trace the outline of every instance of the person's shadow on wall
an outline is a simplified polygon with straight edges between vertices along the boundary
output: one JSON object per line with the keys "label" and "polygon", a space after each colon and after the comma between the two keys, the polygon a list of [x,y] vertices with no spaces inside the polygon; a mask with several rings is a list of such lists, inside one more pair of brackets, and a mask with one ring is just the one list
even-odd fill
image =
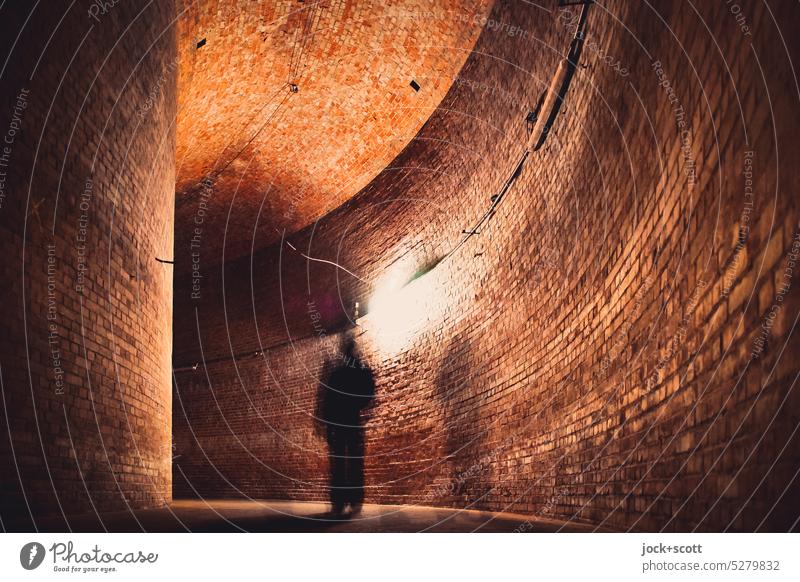
{"label": "person's shadow on wall", "polygon": [[473,351],[471,342],[468,337],[455,336],[450,342],[441,361],[434,388],[434,396],[443,413],[444,431],[442,442],[443,451],[437,454],[437,458],[446,459],[445,487],[437,492],[437,496],[449,497],[451,501],[472,501],[481,497],[493,488],[489,483],[488,467],[481,461],[490,451],[486,450],[487,429],[481,415],[480,386],[476,385],[478,375],[482,370],[481,363]]}

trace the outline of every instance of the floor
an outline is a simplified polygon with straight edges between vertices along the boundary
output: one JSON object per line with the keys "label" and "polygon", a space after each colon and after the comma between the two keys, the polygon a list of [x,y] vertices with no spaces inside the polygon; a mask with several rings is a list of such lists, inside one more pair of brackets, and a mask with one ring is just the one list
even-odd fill
{"label": "floor", "polygon": [[[104,513],[99,516],[91,514],[36,520],[39,532],[91,532],[98,531],[121,532],[241,532],[474,532],[512,532],[519,527],[527,532],[554,532],[558,530],[570,532],[590,531],[588,527],[545,519],[527,520],[526,516],[504,513],[434,508],[417,506],[365,505],[361,514],[349,519],[334,519],[328,512],[328,504],[313,502],[254,500],[176,500],[169,507],[131,512]],[[6,524],[9,531],[33,531],[32,523]]]}

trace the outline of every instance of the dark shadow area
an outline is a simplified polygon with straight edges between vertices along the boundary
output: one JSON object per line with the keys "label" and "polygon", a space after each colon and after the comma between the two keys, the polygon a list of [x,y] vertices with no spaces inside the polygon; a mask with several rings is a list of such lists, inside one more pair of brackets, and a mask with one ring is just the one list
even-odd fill
{"label": "dark shadow area", "polygon": [[588,532],[591,528],[580,524],[538,519],[527,521],[521,516],[478,511],[468,511],[417,506],[365,505],[361,515],[349,517],[336,516],[323,509],[323,503],[316,502],[239,500],[177,500],[169,507],[133,511],[121,511],[97,514],[68,515],[66,520],[60,516],[37,520],[35,529],[30,522],[4,523],[8,531],[35,533],[79,532],[154,533],[188,532],[205,533],[242,533],[246,532],[279,533],[344,532],[353,533],[376,532],[492,532],[496,533],[523,532]]}
{"label": "dark shadow area", "polygon": [[301,533],[322,532],[341,525],[349,520],[344,517],[336,515],[330,512],[323,512],[314,514],[301,516],[287,515],[252,516],[222,520],[202,524],[192,527],[192,533],[225,533],[230,532],[273,533]]}
{"label": "dark shadow area", "polygon": [[443,439],[444,453],[440,457],[447,458],[449,484],[443,491],[452,496],[452,502],[470,502],[482,497],[492,489],[487,477],[489,466],[482,461],[490,451],[486,450],[486,429],[481,427],[481,411],[479,390],[474,384],[476,369],[480,364],[476,361],[469,338],[460,334],[451,340],[441,364],[436,381],[434,394],[444,410],[445,434]]}
{"label": "dark shadow area", "polygon": [[326,363],[318,389],[316,415],[317,431],[325,434],[328,446],[330,479],[329,488],[332,516],[342,515],[348,507],[353,514],[359,513],[364,502],[364,422],[373,403],[375,394],[375,384],[372,371],[357,355],[354,337],[348,333],[343,336],[340,353],[335,356],[335,361]]}

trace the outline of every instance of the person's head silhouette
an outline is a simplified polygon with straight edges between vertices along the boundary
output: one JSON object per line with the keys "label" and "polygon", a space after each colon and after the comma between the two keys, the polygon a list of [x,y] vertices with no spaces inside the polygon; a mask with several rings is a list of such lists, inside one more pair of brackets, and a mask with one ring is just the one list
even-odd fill
{"label": "person's head silhouette", "polygon": [[342,337],[340,348],[342,358],[346,364],[354,364],[357,362],[356,351],[356,344],[355,339],[349,332]]}

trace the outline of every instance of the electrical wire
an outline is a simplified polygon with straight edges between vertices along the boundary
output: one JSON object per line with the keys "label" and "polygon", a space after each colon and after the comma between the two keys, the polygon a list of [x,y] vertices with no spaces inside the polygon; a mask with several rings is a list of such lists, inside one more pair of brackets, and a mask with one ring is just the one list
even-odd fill
{"label": "electrical wire", "polygon": [[479,229],[487,224],[495,214],[497,208],[516,180],[519,176],[530,153],[529,150],[526,149],[517,163],[512,173],[506,180],[498,193],[491,197],[491,205],[481,218],[475,223],[473,227],[463,232],[464,237],[436,262],[439,264],[454,254],[473,236],[480,233]]}
{"label": "electrical wire", "polygon": [[369,283],[367,280],[354,273],[345,267],[336,262],[325,259],[318,258],[310,256],[304,253],[298,249],[287,240],[286,239],[286,244],[293,250],[308,260],[316,262],[328,264],[338,268],[342,270],[357,279],[365,283]]}
{"label": "electrical wire", "polygon": [[[480,229],[484,227],[490,222],[504,198],[520,175],[531,152],[531,148],[525,148],[514,168],[497,193],[491,197],[491,205],[472,227],[463,231],[463,236],[451,249],[434,262],[425,272],[428,272],[452,256],[474,236],[480,233]],[[593,0],[584,0],[577,27],[569,49],[567,60],[568,70],[565,81],[560,89],[559,104],[563,101],[578,62],[585,37],[585,26],[589,8]],[[349,274],[362,282],[367,283],[366,279],[359,276],[337,262],[310,256],[300,251],[286,239],[286,244],[293,250],[308,260],[321,263],[329,264]],[[382,273],[392,267],[394,263],[379,270],[378,273]],[[540,108],[545,94],[543,93],[539,100]],[[551,115],[557,114],[558,110],[557,106]]]}
{"label": "electrical wire", "polygon": [[[463,232],[464,236],[444,255],[433,263],[425,272],[428,272],[440,264],[455,253],[473,236],[480,233],[478,229],[487,224],[493,216],[497,208],[520,174],[530,152],[526,150],[515,166],[513,171],[505,181],[499,192],[491,197],[492,202],[489,208],[474,225],[473,227]],[[356,274],[342,265],[334,261],[311,256],[301,251],[290,242],[284,239],[287,246],[307,260],[331,265],[347,273],[362,282],[369,284],[366,279]],[[377,272],[381,273],[389,269],[393,265],[388,265]]]}
{"label": "electrical wire", "polygon": [[[212,183],[245,151],[267,126],[289,97],[296,92],[291,88],[296,87],[297,75],[299,75],[303,54],[309,39],[314,37],[321,21],[322,10],[319,10],[320,2],[316,2],[310,7],[299,50],[296,61],[293,65],[295,50],[297,46],[296,40],[290,60],[290,68],[289,78],[253,115],[246,123],[244,127],[248,125],[265,110],[281,92],[288,87],[290,89],[276,107],[249,140],[219,169],[212,169],[211,176]],[[204,182],[200,182],[193,188],[200,188]],[[308,33],[305,29],[313,29]],[[316,25],[313,24],[316,15]],[[294,68],[294,75],[291,73]]]}
{"label": "electrical wire", "polygon": [[[218,177],[223,172],[241,155],[267,126],[289,97],[295,93],[288,91],[276,107],[250,139],[245,144],[219,171],[216,177]],[[288,87],[288,84],[284,84],[281,89]]]}
{"label": "electrical wire", "polygon": [[[210,179],[213,184],[219,177],[241,154],[263,130],[292,93],[293,92],[289,91],[256,132],[237,153],[220,168],[215,165],[203,180],[197,183],[186,191],[187,196],[195,193],[204,187],[206,181]],[[266,109],[283,90],[290,86],[288,83],[283,83],[264,103],[250,118],[244,125],[243,128],[247,126]],[[234,140],[233,140],[224,148],[223,153],[232,145]]]}
{"label": "electrical wire", "polygon": [[318,1],[309,7],[307,15],[300,38],[299,51],[296,37],[291,56],[287,83],[293,85],[297,85],[303,67],[303,58],[306,48],[313,40],[319,28],[323,12],[325,7]]}

